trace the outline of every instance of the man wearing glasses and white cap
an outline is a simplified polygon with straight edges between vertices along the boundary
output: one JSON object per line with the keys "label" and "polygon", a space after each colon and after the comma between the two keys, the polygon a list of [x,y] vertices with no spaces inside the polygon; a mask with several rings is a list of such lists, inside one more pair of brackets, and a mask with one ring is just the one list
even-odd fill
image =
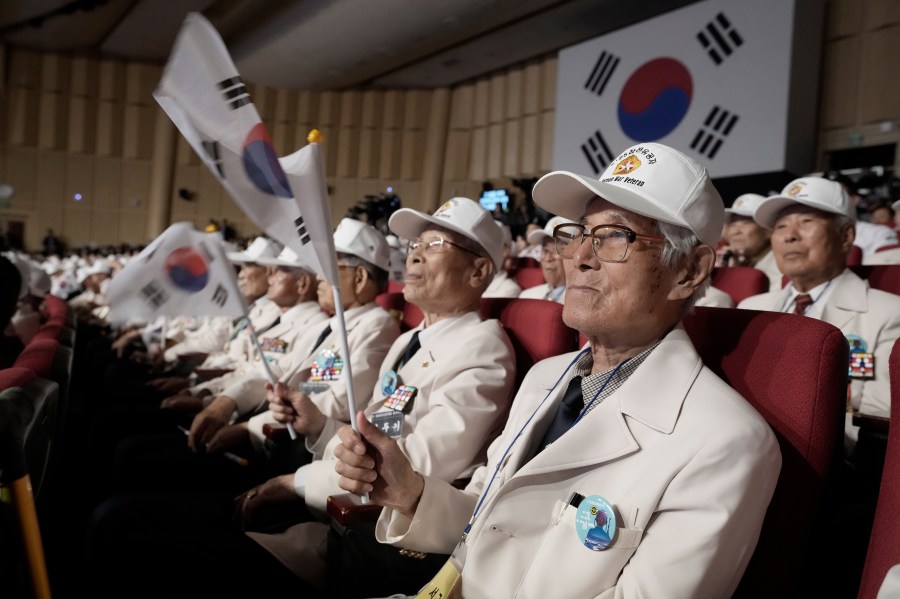
{"label": "man wearing glasses and white cap", "polygon": [[[819,177],[803,177],[790,182],[779,195],[769,197],[758,205],[754,213],[755,222],[772,230],[771,242],[779,268],[791,280],[785,287],[745,299],[738,308],[798,313],[827,322],[841,329],[850,344],[850,382],[849,399],[854,412],[890,418],[890,394],[888,360],[893,344],[900,334],[900,296],[874,289],[846,266],[846,258],[855,240],[855,208],[845,188],[838,182]],[[845,432],[845,447],[849,454],[854,450],[859,429],[852,424],[852,413],[848,411]]]}
{"label": "man wearing glasses and white cap", "polygon": [[[423,311],[424,323],[396,338],[382,363],[376,385],[365,392],[362,413],[395,438],[394,445],[422,472],[449,485],[468,478],[485,459],[487,447],[502,427],[509,409],[516,374],[514,350],[499,321],[480,318],[480,300],[501,260],[501,237],[491,214],[469,198],[452,198],[431,215],[407,208],[396,211],[388,222],[394,234],[409,241],[404,297]],[[190,544],[177,542],[183,529],[198,530],[198,514],[183,522],[172,519],[136,532],[120,525],[100,534],[121,533],[117,541],[106,544],[110,554],[104,556],[104,575],[95,580],[104,584],[137,579],[145,581],[144,591],[230,597],[240,589],[255,594],[283,591],[286,579],[296,581],[298,593],[306,584],[324,588],[325,563],[320,551],[328,532],[327,497],[343,493],[335,469],[334,448],[341,443],[336,433],[343,423],[330,417],[315,437],[307,434],[306,445],[315,458],[294,476],[294,491],[305,500],[311,520],[290,526],[284,530],[225,535],[195,534]],[[379,560],[405,560],[404,570],[422,570],[423,560],[403,556],[396,548],[374,545],[390,554],[366,555],[369,564]],[[252,503],[263,498],[259,491],[242,495],[241,511],[253,510]],[[163,558],[166,577],[149,575],[159,569]],[[381,569],[385,580],[402,573]],[[356,530],[357,537],[372,534]],[[120,551],[126,542],[129,552]]]}
{"label": "man wearing glasses and white cap", "polygon": [[556,216],[549,219],[544,228],[531,231],[527,238],[529,244],[541,247],[540,260],[541,269],[544,277],[545,283],[522,290],[518,297],[526,299],[541,299],[564,303],[566,287],[565,275],[561,259],[555,250],[553,237],[554,227],[570,220]]}
{"label": "man wearing glasses and white cap", "polygon": [[598,180],[558,171],[543,176],[534,187],[534,199],[543,209],[577,221],[555,227],[556,250],[563,258],[568,285],[563,319],[590,339],[585,350],[539,362],[526,376],[513,402],[506,429],[489,449],[487,466],[480,468],[463,491],[418,471],[404,459],[394,443],[361,418],[359,428],[369,447],[348,427],[339,431],[343,443],[335,449],[343,489],[369,493],[373,502],[384,506],[376,529],[378,540],[418,551],[450,552],[463,539],[443,572],[458,583],[467,599],[483,597],[726,597],[732,595],[752,555],[780,468],[780,450],[768,424],[741,396],[704,366],[680,322],[707,284],[724,218],[723,205],[704,168],[682,154],[661,144],[643,143],[619,155]]}

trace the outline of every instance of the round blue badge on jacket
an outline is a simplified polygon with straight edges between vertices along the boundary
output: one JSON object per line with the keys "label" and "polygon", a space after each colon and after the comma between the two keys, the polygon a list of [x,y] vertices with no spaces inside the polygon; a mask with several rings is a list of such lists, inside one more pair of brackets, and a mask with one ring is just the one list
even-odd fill
{"label": "round blue badge on jacket", "polygon": [[615,538],[617,527],[615,513],[611,504],[605,499],[598,495],[591,495],[584,498],[579,505],[575,518],[575,526],[579,539],[585,547],[594,551],[601,551],[606,549]]}

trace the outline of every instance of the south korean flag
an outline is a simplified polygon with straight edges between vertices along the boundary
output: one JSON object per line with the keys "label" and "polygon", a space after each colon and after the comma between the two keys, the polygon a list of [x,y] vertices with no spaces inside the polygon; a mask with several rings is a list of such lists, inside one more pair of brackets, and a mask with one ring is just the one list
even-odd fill
{"label": "south korean flag", "polygon": [[794,8],[794,0],[705,0],[562,50],[559,55],[553,168],[598,176],[619,153],[638,142],[660,142],[696,158],[716,177],[785,170]]}
{"label": "south korean flag", "polygon": [[160,316],[223,316],[234,317],[247,314],[246,299],[238,288],[233,265],[226,257],[218,235],[205,233],[195,230],[190,222],[174,223],[151,243],[111,280],[107,294],[111,319],[118,323],[133,319],[151,321]]}
{"label": "south korean flag", "polygon": [[278,157],[265,127],[253,102],[246,83],[237,71],[221,37],[207,20],[199,13],[190,13],[185,20],[154,97],[204,162],[250,219],[269,235],[291,249],[333,284],[339,284],[324,169],[318,143],[311,143],[289,156]]}

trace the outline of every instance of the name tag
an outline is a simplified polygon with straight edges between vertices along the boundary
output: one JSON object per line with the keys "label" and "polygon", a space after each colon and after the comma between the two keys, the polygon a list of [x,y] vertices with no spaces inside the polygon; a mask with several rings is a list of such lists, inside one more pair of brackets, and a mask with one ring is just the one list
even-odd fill
{"label": "name tag", "polygon": [[401,438],[403,429],[403,414],[395,411],[381,411],[373,414],[371,420],[372,424],[384,433],[393,438]]}

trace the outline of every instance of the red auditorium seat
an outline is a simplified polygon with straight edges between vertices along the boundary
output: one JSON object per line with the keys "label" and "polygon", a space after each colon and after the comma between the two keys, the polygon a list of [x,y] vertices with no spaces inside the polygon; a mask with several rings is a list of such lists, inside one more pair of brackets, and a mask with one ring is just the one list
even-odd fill
{"label": "red auditorium seat", "polygon": [[399,291],[389,291],[380,294],[375,297],[375,303],[387,311],[393,316],[399,320],[402,320],[403,307],[405,303],[403,293]]}
{"label": "red auditorium seat", "polygon": [[387,292],[402,292],[404,287],[404,283],[390,279],[387,284]]}
{"label": "red auditorium seat", "polygon": [[39,377],[46,378],[50,378],[53,370],[55,356],[59,345],[58,341],[54,339],[33,339],[22,351],[15,361],[14,366],[27,368],[31,370]]}
{"label": "red auditorium seat", "polygon": [[540,268],[540,263],[537,259],[529,257],[516,257],[516,266],[517,270],[524,268]]}
{"label": "red auditorium seat", "polygon": [[0,392],[15,387],[21,387],[36,377],[35,372],[25,367],[17,366],[12,367],[0,370]]}
{"label": "red auditorium seat", "polygon": [[861,265],[862,263],[863,253],[862,248],[856,245],[853,245],[847,257],[847,265],[852,266]]}
{"label": "red auditorium seat", "polygon": [[769,291],[769,281],[767,275],[762,271],[756,268],[750,267],[734,266],[736,267],[718,267],[713,270],[711,280],[713,286],[729,294],[736,305],[748,297]]}
{"label": "red auditorium seat", "polygon": [[563,304],[535,299],[501,298],[483,298],[481,302],[481,316],[486,319],[494,318],[499,320],[508,333],[516,354],[517,373],[516,388],[528,370],[537,362],[546,358],[576,350],[577,346],[575,331],[567,326],[562,319]]}
{"label": "red auditorium seat", "polygon": [[[894,565],[900,563],[900,493],[900,426],[891,426],[889,430],[886,457],[883,469],[875,516],[859,590],[858,599],[875,599],[887,571]],[[894,344],[889,360],[891,407],[891,421],[900,422],[900,339]]]}
{"label": "red auditorium seat", "polygon": [[526,267],[517,269],[515,276],[517,282],[523,290],[529,288],[537,286],[545,283],[544,275],[541,268],[539,267]]}
{"label": "red auditorium seat", "polygon": [[879,247],[875,250],[876,253],[879,252],[891,250],[896,249],[900,249],[900,243],[896,244],[892,244]]}
{"label": "red auditorium seat", "polygon": [[900,265],[886,264],[881,265],[867,265],[869,266],[858,265],[851,268],[857,275],[869,281],[870,287],[891,293],[900,294]]}
{"label": "red auditorium seat", "polygon": [[822,526],[818,519],[825,502],[823,495],[826,480],[838,458],[843,427],[846,397],[848,346],[841,331],[828,323],[791,314],[732,309],[698,308],[685,321],[685,326],[705,364],[745,397],[772,427],[781,448],[783,465],[772,501],[768,509],[757,548],[734,597],[801,597],[809,576],[822,574],[809,572],[804,567],[813,526]]}

